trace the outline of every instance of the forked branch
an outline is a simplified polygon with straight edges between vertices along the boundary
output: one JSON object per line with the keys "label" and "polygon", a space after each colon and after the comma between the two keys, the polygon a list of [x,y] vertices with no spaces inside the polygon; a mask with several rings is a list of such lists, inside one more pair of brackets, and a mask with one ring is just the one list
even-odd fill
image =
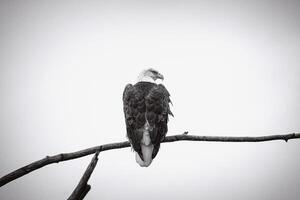
{"label": "forked branch", "polygon": [[71,195],[68,199],[69,200],[80,200],[84,199],[84,198],[91,188],[91,186],[87,184],[90,177],[94,169],[95,168],[98,161],[98,159],[99,151],[97,151],[93,157],[91,161],[83,175],[78,184],[74,190]]}

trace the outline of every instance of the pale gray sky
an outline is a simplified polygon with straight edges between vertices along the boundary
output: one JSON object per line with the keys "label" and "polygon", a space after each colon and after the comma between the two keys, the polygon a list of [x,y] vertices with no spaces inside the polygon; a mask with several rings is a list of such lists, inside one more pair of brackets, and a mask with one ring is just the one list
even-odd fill
{"label": "pale gray sky", "polygon": [[[47,155],[73,151],[97,145],[125,140],[125,126],[122,105],[122,93],[126,83],[133,83],[141,70],[148,67],[156,68],[163,74],[174,105],[172,109],[175,116],[169,123],[169,135],[182,133],[186,130],[195,135],[219,135],[252,136],[296,132],[300,132],[300,65],[300,1],[125,1],[111,1],[0,1],[0,96],[0,176]],[[142,199],[146,200],[163,199],[220,199],[224,200],[253,199],[284,199],[299,200],[300,170],[300,141],[294,140],[287,143],[280,141],[261,143],[226,143],[180,142],[162,145],[160,152],[149,168],[142,168],[135,162],[134,155],[129,148],[101,153],[98,164],[90,180],[92,187],[86,199]],[[0,188],[0,199],[9,200],[21,199],[40,200],[66,199],[75,187],[92,157],[79,159],[48,166],[25,176]]]}

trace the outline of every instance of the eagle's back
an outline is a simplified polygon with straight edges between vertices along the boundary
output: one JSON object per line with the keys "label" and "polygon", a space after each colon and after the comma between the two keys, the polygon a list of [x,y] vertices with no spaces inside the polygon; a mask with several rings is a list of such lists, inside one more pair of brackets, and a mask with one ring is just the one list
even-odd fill
{"label": "eagle's back", "polygon": [[168,130],[167,124],[168,122],[168,114],[172,114],[169,107],[170,99],[170,94],[162,84],[157,84],[149,82],[139,82],[134,85],[128,84],[125,89],[123,95],[123,100],[125,119],[127,131],[127,136],[133,148],[140,156],[142,158],[143,155],[141,147],[141,143],[147,143],[147,141],[143,135],[147,130],[151,140],[151,144],[153,145],[152,158],[154,158],[159,150],[160,146],[160,143],[164,138]]}

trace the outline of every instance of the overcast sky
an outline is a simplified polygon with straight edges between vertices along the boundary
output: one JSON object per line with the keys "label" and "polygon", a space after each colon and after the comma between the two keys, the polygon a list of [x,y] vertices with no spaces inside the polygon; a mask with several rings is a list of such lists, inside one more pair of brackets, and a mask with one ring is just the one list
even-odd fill
{"label": "overcast sky", "polygon": [[[43,157],[63,152],[70,152],[102,144],[127,140],[122,104],[122,93],[126,83],[134,83],[140,71],[152,66],[165,76],[164,84],[170,92],[173,103],[172,111],[175,117],[170,119],[168,135],[180,134],[186,131],[194,135],[213,135],[252,136],[300,132],[300,19],[300,5],[299,1],[150,1],[0,1],[0,176]],[[93,186],[86,198],[91,200],[102,199],[154,200],[161,199],[264,200],[299,199],[300,193],[300,141],[292,140],[287,143],[280,141],[258,143],[236,143],[182,142],[163,144],[160,151],[150,167],[142,168],[135,162],[134,155],[129,148],[104,152],[99,155],[99,162],[89,182]],[[0,188],[0,199],[16,200],[20,199],[41,200],[66,199],[74,189],[90,160],[91,156],[47,166]]]}

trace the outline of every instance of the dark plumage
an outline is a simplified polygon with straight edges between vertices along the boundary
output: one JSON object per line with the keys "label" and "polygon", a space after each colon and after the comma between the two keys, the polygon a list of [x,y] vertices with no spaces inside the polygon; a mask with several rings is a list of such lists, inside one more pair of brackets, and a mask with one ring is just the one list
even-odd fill
{"label": "dark plumage", "polygon": [[[158,84],[151,82],[142,81],[135,84],[136,85],[128,84],[125,88],[123,95],[123,99],[125,119],[127,131],[127,136],[135,152],[137,152],[139,156],[143,162],[149,162],[144,166],[149,166],[151,162],[155,157],[159,150],[161,141],[164,139],[168,130],[168,115],[173,115],[170,110],[169,104],[170,102],[170,95],[166,88],[162,84]],[[151,161],[146,161],[143,152],[142,146],[149,149],[151,153]],[[147,140],[147,133],[150,137],[150,141]]]}

